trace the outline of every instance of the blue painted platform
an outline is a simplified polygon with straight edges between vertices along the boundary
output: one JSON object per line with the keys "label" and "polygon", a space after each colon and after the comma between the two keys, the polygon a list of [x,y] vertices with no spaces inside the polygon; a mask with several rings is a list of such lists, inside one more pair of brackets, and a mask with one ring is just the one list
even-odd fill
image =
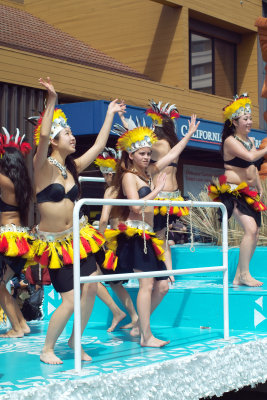
{"label": "blue painted platform", "polygon": [[[76,399],[136,399],[140,400],[155,399],[187,399],[192,400],[207,396],[220,395],[227,391],[240,388],[247,385],[266,382],[267,378],[267,275],[266,270],[267,248],[257,248],[251,263],[251,271],[253,276],[264,281],[264,286],[260,288],[234,287],[229,283],[230,323],[230,341],[223,341],[222,288],[222,273],[186,275],[177,277],[174,285],[170,285],[169,292],[151,318],[152,330],[158,338],[171,340],[170,344],[161,349],[141,348],[137,339],[133,339],[127,331],[117,330],[111,334],[106,332],[112,317],[106,306],[98,298],[82,340],[84,348],[93,358],[92,362],[84,363],[81,377],[74,374],[74,353],[66,344],[72,328],[72,320],[68,324],[56,346],[56,352],[63,360],[63,365],[57,366],[46,365],[39,362],[39,354],[44,342],[50,316],[60,300],[58,294],[50,287],[45,287],[44,320],[30,323],[32,333],[21,339],[0,339],[0,399]],[[173,246],[172,255],[174,268],[183,268],[221,265],[222,261],[221,249],[214,246],[197,246],[192,254],[188,246]],[[229,273],[232,281],[238,257],[238,249],[229,249]],[[138,284],[134,280],[129,282],[128,289],[133,299],[136,299]],[[110,292],[116,301],[116,296]]]}

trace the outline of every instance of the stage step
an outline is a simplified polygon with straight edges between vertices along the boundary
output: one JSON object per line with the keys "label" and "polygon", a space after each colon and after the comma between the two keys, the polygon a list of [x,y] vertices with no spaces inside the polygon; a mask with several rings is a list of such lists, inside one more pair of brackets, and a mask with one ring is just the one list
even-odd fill
{"label": "stage step", "polygon": [[[195,280],[179,281],[175,282],[170,288],[169,292],[152,316],[151,323],[153,326],[166,327],[182,327],[206,329],[223,329],[223,311],[222,280]],[[246,330],[258,332],[267,332],[267,279],[265,279],[263,288],[229,287],[230,330]],[[97,297],[90,322],[94,324],[98,324],[105,329],[111,324],[112,314],[104,304]],[[50,318],[51,314],[60,303],[60,297],[51,286],[45,288],[45,299],[43,307],[45,320]],[[135,303],[138,290],[138,286],[128,286],[128,290]],[[119,301],[114,293],[109,289],[111,295],[119,305]],[[123,323],[130,322],[126,318]]]}
{"label": "stage step", "polygon": [[[195,244],[194,251],[190,251],[190,245],[176,245],[171,247],[173,265],[173,269],[183,269],[214,266],[221,266],[223,262],[222,247],[218,246],[214,246]],[[267,276],[266,259],[267,261],[267,247],[263,246],[261,247],[257,247],[250,263],[250,270],[252,275],[256,278],[260,280]],[[228,260],[229,282],[232,282],[234,277],[238,261],[239,253],[239,247],[231,247],[228,252]],[[197,279],[210,279],[221,278],[222,274],[221,272],[214,272],[210,273],[205,273],[185,275],[176,278],[180,280]]]}
{"label": "stage step", "polygon": [[[170,286],[169,292],[152,316],[151,323],[155,326],[199,328],[204,329],[223,329],[223,314],[222,307],[223,301],[222,290],[222,272],[215,272],[177,276],[175,284]],[[267,273],[263,263],[267,258],[267,247],[257,247],[251,263],[252,275],[264,282],[263,287],[253,288],[242,286],[233,287],[232,283],[238,258],[239,248],[232,248],[229,251],[229,298],[230,320],[230,329],[238,330],[261,331],[267,332]],[[195,252],[191,252],[189,246],[173,246],[172,251],[173,265],[174,269],[206,266],[217,266],[222,265],[222,252],[220,247],[214,246],[195,246]],[[97,298],[90,321],[106,328],[111,324],[112,315],[106,306]],[[54,310],[60,303],[60,295],[50,286],[45,288],[45,298],[43,306],[44,319],[49,319]],[[131,280],[126,286],[135,303],[138,290],[138,280]],[[119,305],[119,301],[114,293],[109,289],[110,294]],[[123,323],[129,322],[127,318]]]}

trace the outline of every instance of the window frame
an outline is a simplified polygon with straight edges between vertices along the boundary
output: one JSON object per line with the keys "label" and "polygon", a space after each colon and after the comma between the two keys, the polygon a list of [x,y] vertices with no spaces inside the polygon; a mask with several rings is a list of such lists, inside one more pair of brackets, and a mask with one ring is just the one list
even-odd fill
{"label": "window frame", "polygon": [[[215,56],[214,58],[215,50],[215,40],[218,39],[227,43],[234,44],[234,64],[233,73],[234,85],[233,89],[235,94],[237,91],[237,46],[241,41],[242,36],[238,33],[229,31],[222,28],[207,24],[197,20],[190,18],[189,21],[189,90],[195,90],[201,93],[201,90],[193,89],[192,86],[192,44],[191,40],[192,34],[194,34],[205,37],[211,40],[212,58],[212,85],[211,90],[213,95],[219,95],[215,93],[215,84],[216,80],[215,73]],[[207,93],[203,91],[202,93]]]}

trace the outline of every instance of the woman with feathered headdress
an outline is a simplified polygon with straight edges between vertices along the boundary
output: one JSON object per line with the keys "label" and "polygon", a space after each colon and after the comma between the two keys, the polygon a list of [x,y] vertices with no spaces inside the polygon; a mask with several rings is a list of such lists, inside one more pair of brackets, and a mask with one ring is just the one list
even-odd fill
{"label": "woman with feathered headdress", "polygon": [[[175,122],[180,116],[176,105],[168,103],[164,104],[160,101],[158,104],[152,100],[150,102],[150,107],[146,110],[146,114],[152,119],[153,128],[158,140],[152,147],[152,155],[151,162],[154,163],[163,157],[178,143],[178,139],[176,131]],[[157,232],[158,236],[164,240],[164,246],[166,263],[167,269],[172,269],[171,251],[168,242],[165,238],[168,237],[169,232],[166,232],[168,228],[167,224],[170,225],[182,216],[188,215],[188,208],[176,206],[169,209],[165,206],[154,207],[154,230]],[[179,189],[177,180],[178,164],[179,157],[185,146],[180,148],[180,152],[175,159],[165,167],[164,171],[167,177],[165,185],[161,192],[158,195],[157,200],[175,200],[182,201],[184,200]],[[175,278],[171,275],[170,279],[173,283]],[[154,181],[158,178],[155,174]]]}
{"label": "woman with feathered headdress", "polygon": [[[116,198],[117,194],[115,189],[114,191],[113,181],[121,154],[121,151],[116,152],[116,150],[112,148],[105,148],[105,151],[96,158],[95,163],[100,169],[101,173],[102,173],[106,183],[106,187],[104,195],[104,199]],[[121,326],[121,329],[131,329],[136,324],[138,317],[132,300],[127,290],[123,285],[126,281],[116,281],[112,282],[108,282],[110,286],[120,300],[130,316],[131,320],[128,324]],[[99,223],[99,230],[104,236],[109,235],[108,223],[111,229],[116,229],[118,224],[118,218],[111,218],[110,215],[112,207],[113,206],[103,205]],[[110,249],[105,252],[103,251],[98,253],[97,261],[101,269],[104,274],[111,274],[116,273],[116,266],[114,262],[113,252]],[[112,324],[108,331],[112,331],[119,322],[118,317],[114,313],[114,307],[111,307],[111,303],[107,298],[103,290],[107,291],[101,283],[98,287],[97,295],[109,306],[113,314],[113,319]],[[103,299],[106,297],[106,301]]]}
{"label": "woman with feathered headdress", "polygon": [[248,136],[252,126],[251,101],[246,93],[239,97],[235,96],[233,101],[223,109],[224,119],[224,125],[222,133],[222,142],[221,147],[222,155],[224,160],[225,174],[219,177],[219,184],[213,183],[208,187],[209,195],[213,200],[223,202],[227,209],[229,218],[233,215],[244,230],[244,235],[241,241],[240,248],[239,259],[233,284],[240,285],[245,285],[255,287],[261,286],[263,283],[253,278],[250,273],[249,268],[249,264],[256,248],[261,222],[261,216],[260,212],[266,210],[266,206],[261,202],[262,188],[257,168],[258,161],[267,154],[267,147],[261,150],[257,150],[253,139]]}
{"label": "woman with feathered headdress", "polygon": [[11,324],[11,328],[7,333],[0,335],[0,337],[9,338],[15,338],[22,337],[31,331],[23,316],[18,305],[6,288],[7,282],[15,275],[19,274],[25,269],[27,260],[33,256],[31,248],[33,238],[29,235],[29,229],[24,225],[27,225],[29,207],[32,196],[32,187],[24,157],[31,150],[31,146],[24,141],[24,136],[20,136],[18,128],[15,135],[10,135],[6,128],[3,128],[4,134],[0,134],[0,187],[1,193],[0,204],[1,218],[0,241],[0,304],[5,312]]}
{"label": "woman with feathered headdress", "polygon": [[[71,155],[75,152],[76,141],[68,124],[65,114],[60,110],[55,110],[56,93],[49,77],[46,81],[40,78],[39,83],[48,91],[47,107],[36,128],[35,135],[35,141],[38,146],[34,159],[36,197],[40,214],[40,222],[36,229],[36,237],[34,248],[36,259],[41,265],[48,267],[52,283],[55,289],[62,296],[62,302],[51,317],[44,346],[41,353],[41,361],[50,364],[62,364],[62,360],[55,355],[54,350],[55,343],[73,312],[73,251],[72,226],[74,202],[79,196],[79,189],[78,174],[90,165],[104,148],[107,141],[115,113],[124,109],[124,104],[118,104],[116,99],[109,104],[104,123],[93,146],[78,158],[73,159]],[[104,243],[104,237],[87,222],[86,218],[82,217],[80,221],[80,240],[81,276],[87,276],[97,273],[95,255]],[[81,328],[83,333],[94,305],[97,283],[84,283],[81,288]],[[82,360],[91,360],[90,356],[82,349]],[[74,338],[73,333],[68,343],[70,347],[74,347]]]}
{"label": "woman with feathered headdress", "polygon": [[[119,161],[113,183],[118,198],[151,200],[155,199],[166,183],[166,173],[159,174],[168,164],[177,158],[178,154],[188,141],[199,125],[196,121],[196,116],[192,115],[187,135],[171,149],[169,153],[154,164],[150,164],[152,146],[157,140],[155,133],[149,128],[137,121],[137,126],[131,118],[127,121],[128,130],[116,125],[114,131],[120,135],[116,147],[123,152]],[[167,270],[164,261],[164,251],[162,247],[162,240],[157,238],[153,229],[154,212],[152,207],[129,206],[131,207],[113,207],[111,217],[117,217],[120,222],[117,229],[110,230],[108,238],[106,234],[107,246],[115,254],[116,272],[120,273],[127,272],[138,272],[161,271]],[[168,291],[167,277],[139,278],[139,290],[137,298],[138,323],[131,331],[132,336],[141,335],[140,346],[161,347],[169,342],[157,338],[152,334],[150,326],[150,315],[160,303]],[[155,185],[152,180],[155,174],[159,175]]]}

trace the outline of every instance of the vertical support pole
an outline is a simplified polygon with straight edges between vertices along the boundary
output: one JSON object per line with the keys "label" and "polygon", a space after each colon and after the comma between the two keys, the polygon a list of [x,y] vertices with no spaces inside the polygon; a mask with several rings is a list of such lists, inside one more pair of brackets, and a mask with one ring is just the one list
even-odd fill
{"label": "vertical support pole", "polygon": [[79,213],[81,205],[81,199],[74,205],[73,218],[73,268],[74,290],[74,342],[75,364],[75,371],[80,374],[81,371],[81,321],[80,298],[80,250]]}
{"label": "vertical support pole", "polygon": [[229,306],[228,283],[228,217],[226,208],[221,206],[222,216],[222,240],[223,262],[223,266],[225,269],[223,272],[223,305],[224,325],[224,339],[227,340],[229,339]]}

